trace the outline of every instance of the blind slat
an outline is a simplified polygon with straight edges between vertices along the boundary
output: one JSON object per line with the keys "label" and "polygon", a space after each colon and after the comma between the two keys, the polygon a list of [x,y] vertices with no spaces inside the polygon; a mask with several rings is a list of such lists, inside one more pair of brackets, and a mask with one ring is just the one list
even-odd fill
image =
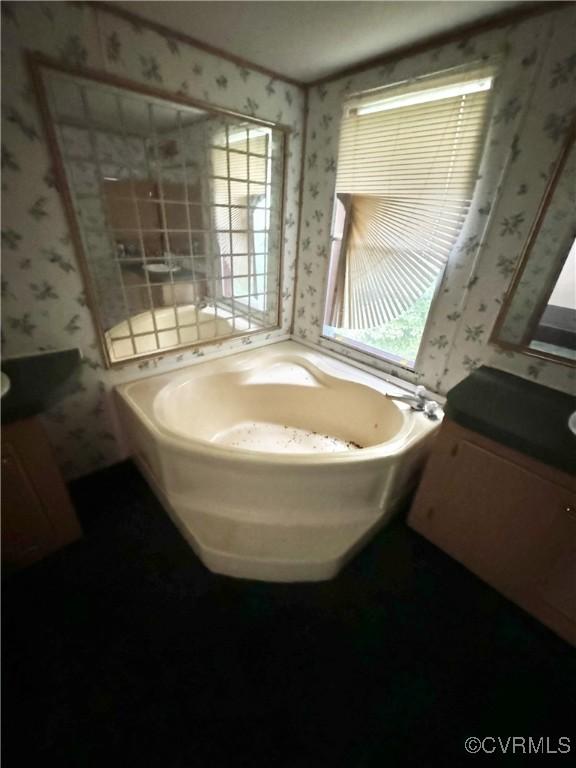
{"label": "blind slat", "polygon": [[485,110],[481,109],[470,113],[423,116],[422,119],[410,121],[404,120],[389,121],[379,124],[361,125],[359,121],[363,118],[354,118],[355,125],[344,126],[342,134],[344,138],[352,137],[361,133],[368,137],[377,134],[391,134],[404,129],[411,134],[415,135],[424,132],[428,129],[433,132],[443,127],[447,130],[453,130],[456,124],[465,128],[470,128],[480,118],[484,115]]}
{"label": "blind slat", "polygon": [[[353,108],[369,102],[357,98],[346,106],[340,134],[336,187],[336,192],[347,208],[346,241],[340,249],[340,258],[344,260],[334,295],[330,324],[340,327],[357,328],[377,327],[400,316],[430,287],[444,267],[469,211],[477,175],[490,94],[487,90],[476,93],[361,115]],[[430,82],[430,88],[437,88],[441,80]],[[473,72],[466,81],[473,79]]]}

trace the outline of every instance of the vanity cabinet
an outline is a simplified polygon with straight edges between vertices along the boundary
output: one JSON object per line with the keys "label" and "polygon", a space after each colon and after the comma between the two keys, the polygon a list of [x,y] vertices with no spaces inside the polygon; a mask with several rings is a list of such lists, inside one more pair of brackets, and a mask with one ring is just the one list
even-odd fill
{"label": "vanity cabinet", "polygon": [[576,644],[576,484],[573,476],[445,418],[408,517],[409,525],[488,583],[543,622],[569,642]]}
{"label": "vanity cabinet", "polygon": [[28,565],[80,537],[81,530],[65,486],[55,461],[49,441],[39,419],[34,417],[14,421],[2,426],[2,569],[9,572]]}

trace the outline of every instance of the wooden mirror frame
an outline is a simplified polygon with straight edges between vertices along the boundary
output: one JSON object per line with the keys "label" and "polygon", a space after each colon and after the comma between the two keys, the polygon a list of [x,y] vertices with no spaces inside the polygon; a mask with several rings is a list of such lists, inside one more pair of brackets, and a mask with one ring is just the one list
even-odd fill
{"label": "wooden mirror frame", "polygon": [[[508,342],[499,338],[499,334],[505,322],[507,314],[511,306],[516,289],[522,277],[524,270],[538,237],[542,225],[552,201],[555,189],[571,152],[576,142],[576,119],[574,117],[567,132],[565,140],[547,185],[525,245],[522,251],[509,286],[504,297],[503,303],[488,342],[505,350],[520,352],[526,355],[556,362],[571,367],[576,367],[576,360],[529,347],[535,328],[534,322],[529,323],[526,328],[521,342],[517,343]],[[539,319],[543,312],[566,260],[563,260],[550,278],[550,283],[542,292],[538,306],[532,315]]]}
{"label": "wooden mirror frame", "polygon": [[[284,211],[286,203],[287,175],[289,151],[288,142],[292,130],[289,126],[243,114],[233,110],[213,105],[204,101],[144,84],[100,70],[82,67],[72,67],[42,53],[28,50],[24,54],[41,117],[55,176],[55,186],[61,197],[72,242],[87,298],[87,305],[92,316],[106,368],[118,368],[145,360],[178,354],[183,351],[243,337],[266,333],[280,329],[282,289],[284,274]],[[128,91],[172,104],[201,109],[212,115],[234,118],[257,125],[280,131],[282,136],[282,176],[280,192],[281,205],[278,255],[279,260],[278,277],[279,281],[275,324],[258,329],[236,332],[229,336],[197,341],[191,343],[134,355],[120,360],[113,360],[107,345],[104,328],[82,240],[81,232],[53,121],[49,102],[42,76],[43,68]]]}

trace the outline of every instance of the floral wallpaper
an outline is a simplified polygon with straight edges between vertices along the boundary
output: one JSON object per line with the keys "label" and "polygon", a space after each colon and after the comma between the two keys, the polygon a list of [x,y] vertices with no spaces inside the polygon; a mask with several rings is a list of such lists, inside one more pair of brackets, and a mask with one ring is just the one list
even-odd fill
{"label": "floral wallpaper", "polygon": [[[145,26],[127,22],[101,9],[79,3],[3,2],[2,7],[3,120],[2,147],[2,245],[3,255],[2,300],[3,353],[5,357],[68,347],[80,347],[84,356],[81,374],[66,397],[45,416],[45,423],[66,478],[81,475],[123,458],[124,451],[115,422],[110,393],[117,382],[192,363],[201,358],[239,351],[247,344],[259,345],[288,336],[291,327],[293,292],[296,259],[304,96],[301,89],[156,33]],[[228,341],[110,370],[104,368],[60,198],[55,187],[50,158],[23,54],[26,49],[38,51],[71,64],[105,71],[224,107],[286,125],[291,129],[288,146],[282,298],[282,326],[277,332]]]}
{"label": "floral wallpaper", "polygon": [[[245,344],[262,345],[289,335],[306,343],[343,353],[342,347],[320,338],[329,248],[339,120],[343,100],[348,94],[480,60],[496,60],[500,68],[486,152],[472,211],[443,280],[426,333],[420,369],[415,375],[349,350],[347,356],[444,393],[483,362],[568,392],[574,388],[574,369],[497,349],[487,342],[574,109],[576,74],[576,9],[571,3],[535,18],[463,40],[311,89],[304,161],[303,198],[299,201],[304,105],[303,90],[116,17],[103,9],[78,3],[3,2],[2,244],[3,248],[2,307],[4,357],[77,345],[84,354],[81,374],[63,401],[44,417],[64,473],[69,479],[123,458],[124,451],[111,404],[110,390],[119,382],[241,350]],[[23,53],[27,49],[40,51],[70,64],[91,67],[289,126],[282,296],[282,326],[278,331],[177,353],[112,370],[104,368],[52,168]]]}
{"label": "floral wallpaper", "polygon": [[[547,286],[550,291],[555,283],[576,236],[576,146],[573,144],[561,171],[553,182],[554,188],[544,217],[539,226],[538,233],[523,266],[522,275],[516,287],[499,332],[499,338],[510,344],[521,344],[527,333],[531,332],[540,319],[538,315],[542,313],[542,294],[539,286]],[[576,292],[574,285],[572,291]]]}
{"label": "floral wallpaper", "polygon": [[[504,352],[487,343],[562,142],[575,106],[576,80],[576,7],[568,3],[565,8],[491,32],[481,34],[314,88],[309,95],[309,113],[306,137],[299,264],[297,275],[294,338],[329,349],[411,381],[417,380],[442,395],[478,366],[488,364],[567,392],[575,389],[575,369],[516,353]],[[339,122],[343,100],[352,93],[479,61],[495,61],[499,69],[487,141],[487,149],[479,174],[479,181],[468,220],[445,273],[423,342],[423,352],[417,373],[408,372],[321,338],[322,318],[330,241],[330,230],[336,171]]]}

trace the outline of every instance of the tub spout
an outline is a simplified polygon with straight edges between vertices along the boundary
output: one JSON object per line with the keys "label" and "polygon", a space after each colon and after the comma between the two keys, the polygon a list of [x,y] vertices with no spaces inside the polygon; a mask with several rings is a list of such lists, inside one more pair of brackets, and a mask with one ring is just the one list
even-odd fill
{"label": "tub spout", "polygon": [[412,410],[421,411],[429,418],[433,420],[437,420],[439,407],[437,403],[425,396],[425,387],[421,386],[416,386],[414,393],[402,395],[385,394],[387,398],[402,402],[409,404]]}

